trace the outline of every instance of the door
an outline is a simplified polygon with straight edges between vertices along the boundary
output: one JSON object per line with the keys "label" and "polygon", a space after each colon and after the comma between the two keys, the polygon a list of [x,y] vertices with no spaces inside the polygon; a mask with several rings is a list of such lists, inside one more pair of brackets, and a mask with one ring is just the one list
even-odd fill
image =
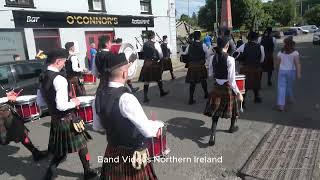
{"label": "door", "polygon": [[111,41],[113,39],[115,35],[113,31],[88,31],[86,32],[85,33],[86,40],[87,54],[87,58],[90,59],[90,45],[91,43],[95,43],[96,47],[97,50],[98,48],[98,42],[99,42],[98,40],[100,36],[105,35],[109,35],[111,37]]}

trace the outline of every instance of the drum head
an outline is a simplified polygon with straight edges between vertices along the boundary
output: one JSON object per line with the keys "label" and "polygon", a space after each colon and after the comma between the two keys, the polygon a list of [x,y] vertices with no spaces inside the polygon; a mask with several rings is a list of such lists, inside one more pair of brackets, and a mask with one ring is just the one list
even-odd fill
{"label": "drum head", "polygon": [[6,104],[5,103],[9,100],[5,97],[2,97],[1,99],[0,97],[0,105]]}
{"label": "drum head", "polygon": [[236,75],[236,79],[241,78],[245,78],[245,75],[241,74],[237,74],[239,75]]}
{"label": "drum head", "polygon": [[32,102],[36,101],[36,97],[38,96],[34,95],[26,95],[24,96],[18,96],[16,100],[16,102],[17,104],[27,102]]}
{"label": "drum head", "polygon": [[126,58],[129,62],[133,62],[138,58],[137,53],[132,45],[128,43],[123,43],[120,48],[119,53],[124,53],[126,57]]}
{"label": "drum head", "polygon": [[93,96],[79,96],[81,97],[77,97],[80,102],[81,106],[83,104],[88,104],[92,103],[95,97]]}

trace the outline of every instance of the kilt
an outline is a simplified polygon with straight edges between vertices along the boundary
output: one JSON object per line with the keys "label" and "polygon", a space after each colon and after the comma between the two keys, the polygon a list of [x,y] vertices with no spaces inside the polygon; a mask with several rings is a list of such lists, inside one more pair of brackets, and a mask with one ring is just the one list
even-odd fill
{"label": "kilt", "polygon": [[163,63],[152,60],[145,60],[139,77],[139,81],[142,82],[157,82],[161,80],[162,78],[162,64]]}
{"label": "kilt", "polygon": [[226,118],[226,119],[239,116],[239,106],[238,101],[235,94],[232,90],[230,86],[226,83],[224,85],[220,85],[216,83],[215,83],[214,87],[211,93],[210,92],[211,97],[210,97],[212,109],[213,109],[213,116],[217,116],[222,118]]}
{"label": "kilt", "polygon": [[262,72],[260,68],[252,66],[244,66],[240,68],[240,74],[244,74],[246,77],[246,90],[255,90],[253,89],[259,90],[261,87],[261,80]]}
{"label": "kilt", "polygon": [[162,71],[173,71],[172,62],[171,58],[165,58],[161,60],[163,67]]}
{"label": "kilt", "polygon": [[0,108],[0,144],[3,145],[9,144],[11,141],[18,142],[22,142],[28,135],[29,130],[24,126],[24,120],[14,111],[12,107],[6,104],[2,104]]}
{"label": "kilt", "polygon": [[134,151],[123,147],[113,147],[109,144],[106,149],[104,159],[112,159],[116,157],[119,157],[119,162],[103,162],[101,175],[100,179],[103,180],[157,180],[152,164],[150,163],[144,168],[140,170],[138,170],[134,169],[131,163],[131,162],[122,160],[122,156],[124,158],[128,157],[132,157]]}
{"label": "kilt", "polygon": [[68,78],[68,79],[70,83],[74,86],[76,95],[77,97],[81,96],[85,96],[86,95],[86,91],[83,85],[80,81],[79,77],[75,76],[71,77]]}
{"label": "kilt", "polygon": [[269,72],[274,70],[274,61],[273,52],[266,52],[265,56],[265,60],[263,64],[262,65],[263,72]]}
{"label": "kilt", "polygon": [[208,75],[207,69],[206,68],[204,64],[200,64],[190,63],[188,65],[188,69],[186,77],[186,83],[200,83],[202,81],[207,79]]}
{"label": "kilt", "polygon": [[49,140],[48,151],[55,155],[64,155],[68,153],[74,153],[87,146],[87,141],[92,138],[89,133],[85,130],[85,131],[81,133],[77,133],[73,128],[72,125],[72,119],[77,116],[72,113],[71,113],[61,118],[53,118],[52,116],[51,123],[50,133]]}

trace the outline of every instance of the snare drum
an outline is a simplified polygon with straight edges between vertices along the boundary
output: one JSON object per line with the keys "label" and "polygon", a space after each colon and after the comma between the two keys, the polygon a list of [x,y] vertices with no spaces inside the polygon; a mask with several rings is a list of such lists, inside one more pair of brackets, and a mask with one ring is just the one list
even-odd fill
{"label": "snare drum", "polygon": [[93,114],[92,105],[94,98],[94,96],[83,96],[79,97],[76,97],[79,99],[80,103],[79,109],[77,111],[77,115],[81,117],[84,121],[86,123],[92,123],[93,121]]}
{"label": "snare drum", "polygon": [[84,84],[95,84],[96,82],[96,78],[93,74],[89,73],[85,73],[87,74],[83,74],[83,80]]}
{"label": "snare drum", "polygon": [[246,80],[245,75],[238,74],[240,75],[236,75],[236,83],[240,91],[240,93],[245,94],[245,78]]}
{"label": "snare drum", "polygon": [[16,101],[14,104],[14,106],[18,114],[25,120],[34,120],[39,118],[40,116],[40,110],[37,104],[36,99],[37,96],[35,95],[24,95],[26,96],[21,96],[17,97]]}
{"label": "snare drum", "polygon": [[145,142],[145,143],[147,146],[149,153],[151,159],[162,157],[163,157],[169,154],[170,150],[167,146],[167,142],[166,133],[167,129],[166,125],[162,128],[161,133],[162,134],[158,137],[148,138]]}

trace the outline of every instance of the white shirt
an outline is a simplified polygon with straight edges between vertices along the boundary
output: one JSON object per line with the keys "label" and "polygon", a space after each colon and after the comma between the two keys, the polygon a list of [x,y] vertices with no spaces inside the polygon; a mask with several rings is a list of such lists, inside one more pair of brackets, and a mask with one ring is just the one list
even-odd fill
{"label": "white shirt", "polygon": [[[129,119],[136,127],[141,133],[144,136],[148,138],[151,137],[156,137],[156,135],[159,129],[160,128],[164,126],[163,122],[159,121],[155,121],[149,120],[144,111],[141,105],[135,96],[129,93],[125,93],[120,97],[119,102],[119,108],[122,116]],[[93,103],[93,129],[97,131],[105,131],[105,130],[101,124],[99,116],[96,114],[95,105],[95,100]],[[124,86],[123,84],[115,82],[110,82],[108,86],[116,88],[122,87]]]}
{"label": "white shirt", "polygon": [[[68,90],[68,83],[66,78],[60,75],[59,75],[55,77],[53,81],[53,85],[55,89],[56,93],[56,100],[55,98],[57,109],[60,111],[64,111],[75,108],[76,106],[77,105],[73,102],[69,101]],[[46,106],[45,102],[40,90],[38,90],[37,93],[37,103],[39,102],[38,106]],[[55,72],[59,72],[60,71],[56,68],[51,66],[48,66],[47,69],[48,70]]]}
{"label": "white shirt", "polygon": [[[263,63],[265,58],[265,54],[264,47],[260,45],[261,52],[261,56],[260,63]],[[237,50],[237,52],[243,53],[245,48],[246,43],[244,43],[244,44],[240,46]]]}
{"label": "white shirt", "polygon": [[159,55],[159,58],[162,59],[163,57],[163,55],[160,43],[155,41],[156,40],[152,40],[152,42],[154,42],[155,49],[156,49]]}
{"label": "white shirt", "polygon": [[296,70],[295,61],[295,59],[299,57],[299,52],[297,51],[295,51],[290,54],[286,54],[280,51],[277,56],[281,60],[279,70]]}
{"label": "white shirt", "polygon": [[73,71],[78,72],[83,72],[84,70],[84,69],[79,67],[79,61],[77,56],[75,55],[70,55],[72,56],[68,59],[70,59],[72,63],[72,67]]}
{"label": "white shirt", "polygon": [[[235,76],[236,76],[235,63],[235,59],[233,57],[229,56],[228,56],[227,60],[228,72],[228,79],[216,79],[216,81],[219,85],[223,85],[224,84],[227,82],[229,82],[232,90],[236,94],[240,93],[238,86],[237,87]],[[209,69],[211,69],[212,74],[209,75],[212,76],[213,74],[213,66],[212,62],[214,57],[212,57],[211,63],[209,65]]]}
{"label": "white shirt", "polygon": [[[96,65],[95,61],[96,62],[95,60],[93,64],[92,62],[92,74],[97,78],[98,78],[100,73],[98,71]],[[109,52],[109,49],[104,49],[100,50],[103,51]],[[95,59],[96,61],[96,58]]]}

